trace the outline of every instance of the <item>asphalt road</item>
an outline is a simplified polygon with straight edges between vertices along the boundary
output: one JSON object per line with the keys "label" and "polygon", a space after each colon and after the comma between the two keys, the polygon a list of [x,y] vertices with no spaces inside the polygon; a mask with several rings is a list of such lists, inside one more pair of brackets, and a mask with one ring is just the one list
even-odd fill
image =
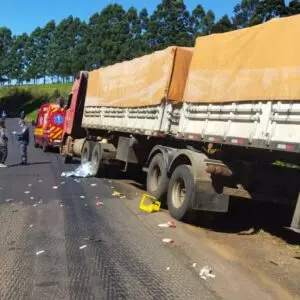
{"label": "asphalt road", "polygon": [[[68,168],[75,169],[77,165],[65,166],[57,153],[43,153],[41,149],[28,148],[29,166],[19,166],[20,156],[17,142],[11,139],[9,145],[8,168],[0,170],[0,220],[1,224],[0,235],[0,299],[208,299],[220,299],[191,268],[174,253],[171,245],[165,244],[148,228],[143,225],[138,217],[119,199],[112,196],[112,190],[107,180],[90,178],[77,180],[73,178],[62,178],[60,174]],[[17,120],[7,120],[8,132],[18,128]],[[96,207],[96,201],[104,202],[104,206]],[[45,251],[37,256],[37,251]],[[87,245],[83,250],[79,247]]]}

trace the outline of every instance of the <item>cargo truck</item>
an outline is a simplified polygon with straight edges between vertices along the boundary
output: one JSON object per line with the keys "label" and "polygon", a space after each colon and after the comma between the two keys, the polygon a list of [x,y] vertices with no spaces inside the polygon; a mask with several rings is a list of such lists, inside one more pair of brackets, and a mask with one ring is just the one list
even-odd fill
{"label": "cargo truck", "polygon": [[299,166],[300,150],[300,45],[297,38],[300,32],[300,16],[270,20],[262,25],[222,34],[199,37],[194,48],[171,47],[142,57],[89,72],[80,72],[75,81],[67,108],[62,150],[65,160],[69,161],[75,156],[81,157],[82,162],[92,161],[94,175],[101,175],[108,168],[118,168],[125,171],[134,163],[147,172],[147,191],[158,199],[166,199],[170,214],[176,219],[182,220],[193,210],[217,212],[227,212],[230,196],[246,198],[252,201],[271,201],[295,206],[295,210],[291,225],[292,230],[300,231]]}

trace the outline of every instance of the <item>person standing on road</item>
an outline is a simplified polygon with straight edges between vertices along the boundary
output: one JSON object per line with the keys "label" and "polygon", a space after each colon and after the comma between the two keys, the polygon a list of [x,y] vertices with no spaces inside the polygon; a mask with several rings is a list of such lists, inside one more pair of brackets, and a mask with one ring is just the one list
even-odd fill
{"label": "person standing on road", "polygon": [[5,111],[4,109],[2,112],[2,119],[4,122],[7,116],[6,112]]}
{"label": "person standing on road", "polygon": [[20,143],[20,151],[22,160],[21,164],[24,165],[28,164],[27,163],[27,147],[29,143],[29,129],[28,127],[22,119],[20,122],[21,130],[21,132],[16,132],[14,131],[11,133],[16,135],[18,140]]}
{"label": "person standing on road", "polygon": [[2,168],[7,167],[5,164],[5,163],[7,156],[7,143],[8,139],[6,133],[4,120],[0,120],[0,167]]}

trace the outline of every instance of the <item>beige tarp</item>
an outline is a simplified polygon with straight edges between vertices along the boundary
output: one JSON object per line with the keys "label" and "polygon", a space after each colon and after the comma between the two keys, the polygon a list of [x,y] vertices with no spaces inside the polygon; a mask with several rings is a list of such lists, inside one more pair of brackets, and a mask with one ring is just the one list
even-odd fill
{"label": "beige tarp", "polygon": [[197,38],[189,74],[183,99],[184,102],[223,102],[257,100],[300,100],[300,15],[291,17],[279,19],[274,19],[262,25],[223,34],[218,34]]}
{"label": "beige tarp", "polygon": [[192,48],[170,47],[164,50],[155,52],[149,55],[96,70],[89,73],[87,92],[85,106],[102,106],[125,107],[136,107],[156,105],[160,104],[163,99],[179,102],[183,100],[182,99],[189,67],[193,52]]}

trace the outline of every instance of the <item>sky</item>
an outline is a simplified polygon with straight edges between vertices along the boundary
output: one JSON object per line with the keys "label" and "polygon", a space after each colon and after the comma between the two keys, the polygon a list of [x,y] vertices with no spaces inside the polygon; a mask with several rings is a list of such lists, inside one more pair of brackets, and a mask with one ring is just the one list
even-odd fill
{"label": "sky", "polygon": [[[145,7],[151,13],[162,0],[47,0],[0,0],[0,27],[8,27],[15,34],[20,34],[24,32],[29,33],[33,31],[38,26],[42,27],[49,21],[53,19],[57,22],[59,22],[70,15],[88,21],[89,17],[95,13],[100,11],[110,3],[119,3],[126,9],[132,6],[139,10]],[[232,15],[234,5],[240,2],[239,0],[185,0],[185,3],[190,11],[199,4],[203,6],[205,10],[211,9],[215,12],[217,19],[226,14]]]}

